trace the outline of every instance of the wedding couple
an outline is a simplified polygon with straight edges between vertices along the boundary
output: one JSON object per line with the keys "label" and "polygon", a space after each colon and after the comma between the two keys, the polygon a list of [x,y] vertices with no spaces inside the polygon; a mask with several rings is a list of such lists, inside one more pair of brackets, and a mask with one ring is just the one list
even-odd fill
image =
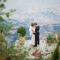
{"label": "wedding couple", "polygon": [[32,47],[37,47],[38,44],[39,46],[39,30],[40,28],[38,24],[36,23],[31,23],[30,29],[29,29],[31,37],[30,45],[34,46]]}

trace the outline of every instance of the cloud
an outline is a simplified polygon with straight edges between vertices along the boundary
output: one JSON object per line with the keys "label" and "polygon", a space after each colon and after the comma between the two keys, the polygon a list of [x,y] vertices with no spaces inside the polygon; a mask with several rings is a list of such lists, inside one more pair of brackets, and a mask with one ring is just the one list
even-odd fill
{"label": "cloud", "polygon": [[42,25],[46,25],[47,24],[51,25],[51,21],[49,20],[52,20],[48,18],[43,16],[39,16],[41,17],[35,17],[34,22],[38,22],[39,23]]}
{"label": "cloud", "polygon": [[31,8],[33,9],[29,9],[28,8],[27,13],[32,14],[37,13],[38,12],[38,8]]}
{"label": "cloud", "polygon": [[33,9],[28,9],[27,13],[31,14],[35,12],[34,11]]}
{"label": "cloud", "polygon": [[10,16],[10,19],[20,19],[20,15],[18,14],[12,14],[14,15]]}
{"label": "cloud", "polygon": [[22,15],[21,14],[20,18],[22,22],[24,22],[26,18],[27,20],[28,16],[29,15],[24,15],[26,14]]}
{"label": "cloud", "polygon": [[[58,19],[60,22],[60,8],[59,7],[57,8],[52,6],[44,8],[46,7],[44,6],[45,7],[37,8],[29,9],[28,8],[27,13],[22,13],[14,14],[14,15],[9,18],[11,18],[15,19],[21,22],[25,22],[25,23],[29,20],[28,24],[29,23],[33,22],[38,22],[38,23],[43,25],[50,24],[48,25],[52,26],[52,23],[58,23]],[[35,21],[32,21],[33,20]],[[32,22],[30,22],[30,21],[31,21]]]}
{"label": "cloud", "polygon": [[58,15],[60,15],[60,8],[58,8],[57,11]]}

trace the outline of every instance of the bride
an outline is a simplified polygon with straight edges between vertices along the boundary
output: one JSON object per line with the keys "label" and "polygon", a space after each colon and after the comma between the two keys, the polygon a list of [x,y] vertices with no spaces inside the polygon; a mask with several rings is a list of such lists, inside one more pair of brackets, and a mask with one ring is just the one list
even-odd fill
{"label": "bride", "polygon": [[35,45],[35,35],[32,33],[35,33],[35,30],[34,23],[32,23],[29,30],[30,31],[31,39],[30,41],[30,45]]}

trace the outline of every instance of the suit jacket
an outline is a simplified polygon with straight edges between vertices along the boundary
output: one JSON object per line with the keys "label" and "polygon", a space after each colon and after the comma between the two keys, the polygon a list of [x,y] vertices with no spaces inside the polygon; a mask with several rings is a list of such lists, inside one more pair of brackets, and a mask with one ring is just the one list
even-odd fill
{"label": "suit jacket", "polygon": [[38,34],[39,36],[39,28],[40,30],[39,24],[37,27],[36,25],[35,31],[35,35],[37,35]]}

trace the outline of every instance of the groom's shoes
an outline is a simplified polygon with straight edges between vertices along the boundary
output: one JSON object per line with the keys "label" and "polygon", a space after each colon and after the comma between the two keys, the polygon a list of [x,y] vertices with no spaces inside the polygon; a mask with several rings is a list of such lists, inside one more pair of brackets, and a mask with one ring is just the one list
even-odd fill
{"label": "groom's shoes", "polygon": [[33,47],[37,47],[35,44]]}
{"label": "groom's shoes", "polygon": [[38,45],[39,45],[39,44],[38,43]]}

